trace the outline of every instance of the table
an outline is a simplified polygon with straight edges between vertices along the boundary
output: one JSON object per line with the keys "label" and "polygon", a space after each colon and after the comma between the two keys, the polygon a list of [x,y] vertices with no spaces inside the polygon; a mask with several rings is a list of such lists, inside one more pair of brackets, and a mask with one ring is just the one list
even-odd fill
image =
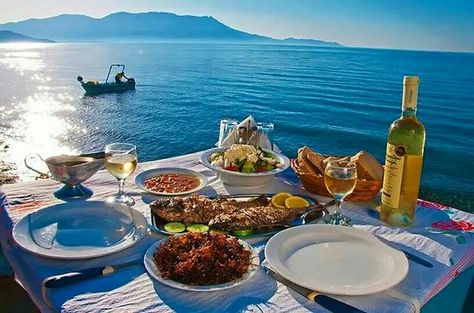
{"label": "table", "polygon": [[[41,281],[47,277],[80,269],[119,263],[142,258],[147,248],[161,236],[150,232],[134,246],[116,254],[95,259],[64,261],[37,256],[21,249],[12,238],[12,229],[15,223],[28,213],[53,203],[60,203],[50,194],[59,184],[51,179],[0,186],[0,224],[1,244],[6,258],[12,267],[17,279],[25,288],[41,312],[166,312],[170,311],[187,312],[219,312],[250,311],[273,312],[327,312],[323,307],[309,301],[272,279],[261,269],[246,283],[234,289],[211,293],[201,293],[180,291],[163,285],[150,279],[141,265],[124,269],[112,275],[87,281],[55,291],[50,295],[54,308],[48,307],[40,293]],[[433,268],[427,268],[411,261],[408,275],[399,285],[387,291],[368,296],[349,297],[339,296],[334,297],[367,312],[413,312],[417,307],[422,306],[449,284],[458,274],[472,266],[474,259],[474,215],[451,208],[420,200],[417,210],[417,222],[409,228],[392,228],[382,224],[368,204],[360,203],[347,203],[342,212],[352,218],[356,227],[376,234],[386,239],[395,247],[401,247],[433,264]],[[201,191],[206,195],[287,191],[296,194],[306,194],[290,169],[267,185],[257,188],[238,188],[224,185],[198,162],[201,151],[184,156],[139,164],[136,173],[152,168],[174,166],[188,168],[202,172],[210,178],[210,184]],[[95,191],[92,199],[101,199],[117,191],[116,180],[104,170],[94,175],[86,184]],[[126,191],[136,199],[135,209],[142,211],[148,220],[150,216],[148,205],[155,197],[143,193],[134,186],[134,176],[127,180]],[[263,256],[264,237],[249,241]],[[327,198],[315,197],[323,203]]]}

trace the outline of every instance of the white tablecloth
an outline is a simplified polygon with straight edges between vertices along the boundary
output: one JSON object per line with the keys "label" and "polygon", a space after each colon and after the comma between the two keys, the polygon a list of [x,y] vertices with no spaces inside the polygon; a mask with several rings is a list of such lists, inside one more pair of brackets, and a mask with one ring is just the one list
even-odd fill
{"label": "white tablecloth", "polygon": [[[17,279],[25,288],[42,312],[170,312],[238,312],[242,311],[261,312],[327,312],[319,305],[308,301],[303,297],[270,278],[262,269],[246,283],[234,289],[224,291],[207,293],[188,292],[174,289],[152,280],[141,265],[126,268],[109,276],[94,279],[54,291],[50,296],[54,304],[54,309],[47,306],[40,292],[41,283],[46,277],[80,269],[120,263],[142,258],[148,247],[161,236],[150,233],[135,246],[113,255],[88,260],[64,261],[37,256],[23,250],[12,239],[12,226],[28,213],[50,204],[62,202],[52,197],[52,191],[60,185],[51,179],[1,186],[0,226],[1,244],[7,259],[14,271]],[[365,204],[347,203],[342,212],[351,217],[357,227],[374,233],[432,263],[431,269],[409,261],[409,274],[399,285],[386,292],[367,296],[348,297],[334,296],[340,300],[367,312],[412,312],[418,304],[422,305],[453,280],[457,274],[473,264],[474,252],[472,233],[474,221],[474,215],[447,207],[421,201],[417,211],[417,222],[411,227],[404,229],[385,226],[377,218],[376,213]],[[201,192],[207,195],[241,193],[273,192],[286,191],[294,193],[304,193],[290,169],[269,185],[259,188],[240,188],[225,186],[213,176],[212,172],[203,167],[198,160],[200,152],[189,155],[158,161],[139,164],[136,174],[149,168],[173,166],[188,168],[202,172],[210,178],[210,184]],[[101,199],[117,190],[116,180],[105,171],[100,171],[85,184],[94,190],[93,199]],[[149,219],[150,215],[147,203],[155,198],[140,192],[134,185],[134,176],[127,180],[126,190],[136,201],[134,208],[141,211]],[[250,241],[263,257],[264,238]],[[328,198],[318,198],[323,202]]]}

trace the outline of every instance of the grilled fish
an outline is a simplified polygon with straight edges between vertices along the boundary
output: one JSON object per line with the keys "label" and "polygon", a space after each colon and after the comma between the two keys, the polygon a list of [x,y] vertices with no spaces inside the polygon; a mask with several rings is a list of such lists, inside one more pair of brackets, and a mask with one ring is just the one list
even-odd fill
{"label": "grilled fish", "polygon": [[292,220],[300,216],[308,208],[298,209],[282,209],[271,206],[262,206],[258,207],[250,207],[229,213],[222,213],[213,218],[209,223],[209,228],[226,231],[249,229],[257,230],[262,229],[268,229],[277,226],[285,225]]}
{"label": "grilled fish", "polygon": [[193,196],[179,198],[159,199],[150,204],[151,211],[165,221],[180,221],[186,224],[200,223],[207,224],[214,218],[220,214],[232,214],[237,211],[248,208],[268,205],[269,201],[265,195],[248,201],[239,201],[223,198],[210,199],[201,195],[191,195]]}
{"label": "grilled fish", "polygon": [[270,201],[267,197],[263,195],[257,198],[247,201],[240,201],[224,198],[220,198],[210,199],[204,196],[193,195],[188,197],[179,198],[159,199],[150,204],[151,211],[165,221],[179,221],[187,224],[200,223],[207,224],[214,229],[229,231],[243,229],[251,229],[258,230],[286,224],[299,216],[310,208],[294,209],[282,209],[271,206]]}

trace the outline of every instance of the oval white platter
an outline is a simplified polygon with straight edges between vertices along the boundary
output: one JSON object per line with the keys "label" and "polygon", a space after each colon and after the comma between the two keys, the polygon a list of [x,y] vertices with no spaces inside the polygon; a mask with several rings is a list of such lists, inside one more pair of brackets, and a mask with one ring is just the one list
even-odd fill
{"label": "oval white platter", "polygon": [[371,233],[351,227],[313,224],[291,228],[278,233],[269,240],[265,248],[265,254],[266,260],[272,268],[284,277],[294,283],[312,290],[324,293],[346,295],[363,295],[377,293],[388,289],[398,284],[406,275],[408,271],[408,260],[403,253],[384,244]]}

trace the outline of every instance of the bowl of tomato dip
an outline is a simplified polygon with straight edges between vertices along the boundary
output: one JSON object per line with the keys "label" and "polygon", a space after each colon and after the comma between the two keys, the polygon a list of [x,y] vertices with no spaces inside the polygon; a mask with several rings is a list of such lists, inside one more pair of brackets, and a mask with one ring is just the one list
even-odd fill
{"label": "bowl of tomato dip", "polygon": [[141,189],[149,193],[168,196],[183,195],[193,193],[198,191],[205,187],[208,181],[206,176],[201,173],[192,170],[181,168],[157,168],[142,172],[136,176],[135,181],[136,185]]}

